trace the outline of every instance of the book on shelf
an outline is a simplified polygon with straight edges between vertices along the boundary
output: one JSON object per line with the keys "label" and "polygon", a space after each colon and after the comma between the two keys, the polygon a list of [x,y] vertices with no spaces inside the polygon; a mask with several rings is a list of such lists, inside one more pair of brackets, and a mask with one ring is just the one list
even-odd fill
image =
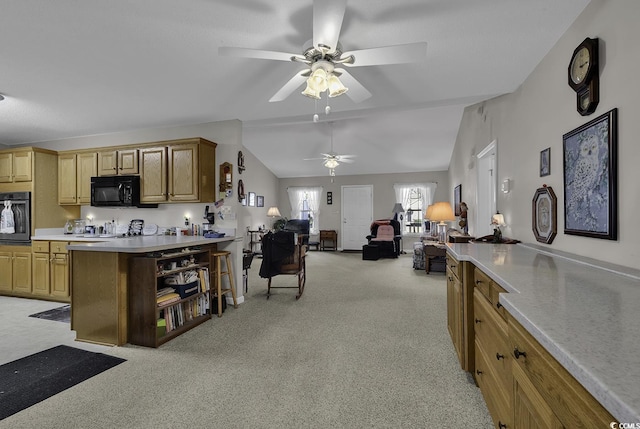
{"label": "book on shelf", "polygon": [[180,300],[180,295],[174,292],[175,293],[171,293],[158,297],[157,300],[157,305],[159,306],[163,306]]}
{"label": "book on shelf", "polygon": [[202,292],[206,292],[211,289],[210,288],[209,277],[209,273],[208,268],[204,267],[203,267],[198,270],[198,275],[200,282],[200,291]]}

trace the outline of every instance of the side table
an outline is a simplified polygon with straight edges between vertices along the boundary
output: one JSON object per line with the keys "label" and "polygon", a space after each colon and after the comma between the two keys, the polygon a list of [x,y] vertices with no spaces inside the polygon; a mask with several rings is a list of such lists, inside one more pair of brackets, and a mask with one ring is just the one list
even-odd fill
{"label": "side table", "polygon": [[[333,230],[320,230],[320,234],[319,238],[320,242],[320,250],[324,250],[328,248],[332,250],[337,250],[337,231]],[[331,242],[331,245],[327,245],[326,242]]]}
{"label": "side table", "polygon": [[431,271],[446,272],[446,246],[441,244],[433,243],[424,243],[423,250],[425,258],[425,270],[428,275]]}

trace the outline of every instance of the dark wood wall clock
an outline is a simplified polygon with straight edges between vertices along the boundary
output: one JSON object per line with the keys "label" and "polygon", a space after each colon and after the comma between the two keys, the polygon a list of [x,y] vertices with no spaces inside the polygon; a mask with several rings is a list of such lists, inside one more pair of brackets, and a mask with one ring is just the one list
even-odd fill
{"label": "dark wood wall clock", "polygon": [[568,81],[569,85],[576,93],[576,104],[577,110],[582,116],[586,116],[594,112],[599,102],[599,70],[598,51],[599,38],[586,38],[574,51],[571,57],[568,69]]}

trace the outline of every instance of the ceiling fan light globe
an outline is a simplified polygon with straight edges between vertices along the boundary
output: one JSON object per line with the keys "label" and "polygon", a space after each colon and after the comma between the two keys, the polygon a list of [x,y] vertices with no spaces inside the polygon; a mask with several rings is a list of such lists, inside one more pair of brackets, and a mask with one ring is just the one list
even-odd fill
{"label": "ceiling fan light globe", "polygon": [[324,166],[330,169],[334,169],[335,168],[339,165],[338,161],[334,158],[330,158],[325,161]]}
{"label": "ceiling fan light globe", "polygon": [[317,68],[312,74],[307,81],[309,86],[310,86],[314,89],[319,92],[323,92],[328,88],[327,79],[327,72],[322,68]]}
{"label": "ceiling fan light globe", "polygon": [[307,85],[305,89],[302,93],[302,94],[306,96],[317,100],[320,99],[319,91],[318,91],[312,87],[312,85],[308,79],[307,81]]}
{"label": "ceiling fan light globe", "polygon": [[347,89],[338,78],[337,76],[331,75],[328,80],[329,97],[336,97],[343,94],[348,91],[348,87]]}

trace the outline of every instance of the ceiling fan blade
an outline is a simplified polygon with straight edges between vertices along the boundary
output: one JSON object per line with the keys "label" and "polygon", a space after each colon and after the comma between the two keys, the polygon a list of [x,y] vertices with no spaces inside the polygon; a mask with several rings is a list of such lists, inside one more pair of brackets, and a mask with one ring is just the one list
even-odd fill
{"label": "ceiling fan blade", "polygon": [[344,66],[353,67],[408,63],[425,61],[427,53],[427,42],[417,42],[413,43],[389,46],[365,49],[346,52],[341,57],[345,58],[352,54],[355,59],[353,63],[345,63]]}
{"label": "ceiling fan blade", "polygon": [[326,158],[305,158],[302,160],[306,161],[310,161],[323,160]]}
{"label": "ceiling fan blade", "polygon": [[336,49],[346,8],[346,4],[347,0],[314,0],[313,5],[313,43],[315,47],[320,49],[326,47],[328,53],[333,53]]}
{"label": "ceiling fan blade", "polygon": [[341,82],[349,89],[346,93],[347,96],[352,99],[355,103],[359,103],[371,97],[372,94],[363,86],[348,72],[345,69],[337,68],[336,71],[341,73],[340,78]]}
{"label": "ceiling fan blade", "polygon": [[269,99],[269,102],[277,102],[281,101],[285,99],[293,93],[298,87],[304,83],[307,78],[308,70],[302,70],[294,75],[280,90]]}
{"label": "ceiling fan blade", "polygon": [[221,56],[229,56],[245,58],[262,59],[271,60],[290,61],[293,56],[301,59],[305,59],[301,55],[281,52],[235,47],[218,47],[218,54]]}
{"label": "ceiling fan blade", "polygon": [[338,160],[338,162],[343,163],[352,163],[355,161],[351,159],[346,159],[339,157]]}

